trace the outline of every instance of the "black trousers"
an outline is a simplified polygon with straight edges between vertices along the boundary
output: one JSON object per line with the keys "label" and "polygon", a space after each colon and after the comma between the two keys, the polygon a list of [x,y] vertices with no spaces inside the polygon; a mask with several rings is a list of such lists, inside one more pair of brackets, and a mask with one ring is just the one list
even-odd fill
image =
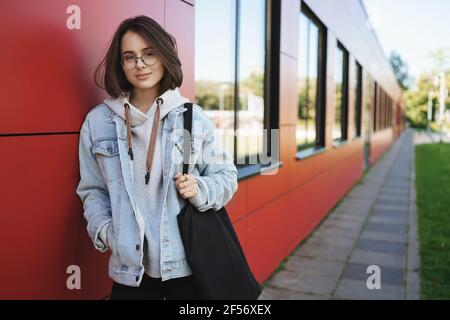
{"label": "black trousers", "polygon": [[111,291],[110,300],[164,300],[162,299],[171,300],[196,300],[200,299],[199,294],[192,275],[185,277],[177,278],[164,281],[160,278],[152,278],[145,274],[144,275],[139,287],[133,287],[121,284],[113,281],[113,285]]}

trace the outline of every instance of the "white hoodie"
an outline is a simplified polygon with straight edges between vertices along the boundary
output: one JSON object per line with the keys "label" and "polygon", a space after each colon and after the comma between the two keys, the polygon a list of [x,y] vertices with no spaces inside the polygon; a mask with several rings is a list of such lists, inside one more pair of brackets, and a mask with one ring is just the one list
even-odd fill
{"label": "white hoodie", "polygon": [[[180,95],[179,89],[168,90],[159,97],[163,99],[163,103],[160,107],[160,119],[149,183],[145,185],[146,166],[146,162],[150,138],[156,106],[156,99],[146,115],[129,102],[129,96],[116,99],[106,99],[104,102],[117,114],[125,120],[125,112],[124,103],[130,104],[130,119],[132,138],[132,143],[134,158],[133,162],[134,184],[136,195],[136,202],[144,217],[146,226],[145,230],[144,255],[143,261],[146,274],[154,278],[161,278],[160,261],[161,252],[160,239],[160,228],[162,207],[163,191],[162,168],[163,168],[161,150],[162,130],[164,117],[172,110],[188,102],[188,99]],[[197,196],[189,200],[202,204],[207,201],[207,195],[205,190],[199,184],[199,188]],[[108,224],[100,231],[100,237],[104,243],[108,243],[108,239],[106,239]]]}

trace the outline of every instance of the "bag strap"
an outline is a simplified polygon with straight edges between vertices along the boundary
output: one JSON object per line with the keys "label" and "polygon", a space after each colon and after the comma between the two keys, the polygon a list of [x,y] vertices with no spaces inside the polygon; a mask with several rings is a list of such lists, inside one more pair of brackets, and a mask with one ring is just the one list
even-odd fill
{"label": "bag strap", "polygon": [[184,105],[187,109],[188,110],[183,113],[184,119],[184,128],[183,133],[184,137],[183,142],[184,140],[183,147],[183,174],[187,174],[189,170],[191,143],[192,120],[192,112],[193,104],[191,103],[187,103]]}

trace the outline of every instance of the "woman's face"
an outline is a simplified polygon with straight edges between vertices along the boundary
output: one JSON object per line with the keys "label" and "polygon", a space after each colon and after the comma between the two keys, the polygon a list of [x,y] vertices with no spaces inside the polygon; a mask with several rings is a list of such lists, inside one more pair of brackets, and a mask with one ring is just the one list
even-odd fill
{"label": "woman's face", "polygon": [[[158,86],[159,81],[161,80],[164,74],[164,66],[159,56],[156,55],[152,49],[151,45],[144,40],[139,34],[130,31],[126,32],[121,41],[121,46],[122,68],[129,82],[133,85],[134,89],[140,90],[151,89]],[[137,57],[144,57],[137,59],[133,59]],[[147,66],[143,61],[147,61]]]}

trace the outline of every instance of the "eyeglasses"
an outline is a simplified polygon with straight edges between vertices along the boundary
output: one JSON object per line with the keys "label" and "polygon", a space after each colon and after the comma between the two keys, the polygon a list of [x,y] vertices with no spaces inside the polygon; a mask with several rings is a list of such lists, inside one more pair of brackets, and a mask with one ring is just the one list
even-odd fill
{"label": "eyeglasses", "polygon": [[138,59],[142,59],[141,60],[146,66],[150,66],[155,64],[157,61],[157,54],[156,54],[152,51],[145,51],[141,57],[138,57],[132,53],[123,55],[121,61],[122,65],[126,70],[130,70],[136,67]]}

